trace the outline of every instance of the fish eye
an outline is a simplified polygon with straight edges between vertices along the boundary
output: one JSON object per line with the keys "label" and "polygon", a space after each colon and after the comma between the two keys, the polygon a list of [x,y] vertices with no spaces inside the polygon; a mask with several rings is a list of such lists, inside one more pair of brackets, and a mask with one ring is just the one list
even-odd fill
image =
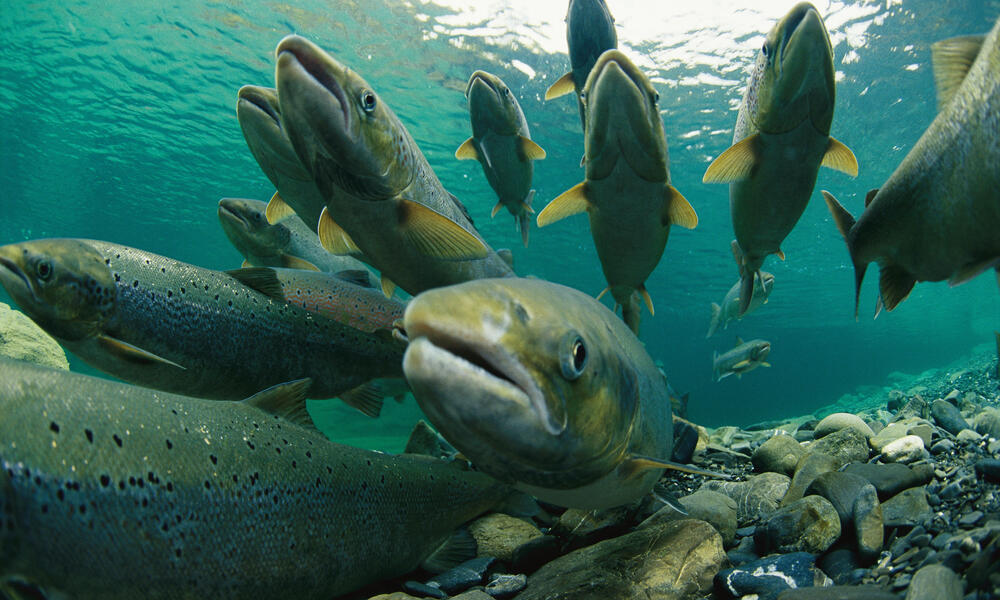
{"label": "fish eye", "polygon": [[659,93],[654,91],[652,98],[654,104],[659,102],[660,97]]}
{"label": "fish eye", "polygon": [[366,89],[361,92],[360,99],[362,107],[366,112],[370,113],[375,110],[376,104],[376,98],[374,92]]}
{"label": "fish eye", "polygon": [[562,374],[566,379],[571,381],[580,377],[587,363],[587,350],[583,341],[579,336],[575,336],[568,348],[568,356],[565,356],[562,361]]}
{"label": "fish eye", "polygon": [[36,273],[38,278],[42,281],[46,281],[50,279],[53,271],[52,265],[50,261],[46,260],[42,260],[37,263],[36,268]]}
{"label": "fish eye", "polygon": [[261,213],[257,212],[255,212],[253,216],[254,218],[254,220],[259,221],[263,218],[262,217]]}
{"label": "fish eye", "polygon": [[768,48],[766,42],[762,45],[761,51],[764,57],[768,57]]}

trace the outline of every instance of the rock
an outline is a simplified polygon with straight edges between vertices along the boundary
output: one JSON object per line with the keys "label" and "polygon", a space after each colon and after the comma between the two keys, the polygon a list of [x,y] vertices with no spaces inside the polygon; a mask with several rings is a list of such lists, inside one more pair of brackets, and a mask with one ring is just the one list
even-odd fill
{"label": "rock", "polygon": [[978,443],[982,439],[982,435],[971,429],[965,429],[956,434],[956,440],[961,444]]}
{"label": "rock", "polygon": [[0,303],[0,356],[64,370],[69,370],[69,365],[64,352],[62,348],[56,340],[50,336],[22,312],[14,310],[7,304]]}
{"label": "rock", "polygon": [[963,600],[963,588],[961,579],[956,573],[946,567],[936,564],[921,567],[913,577],[906,594],[906,600]]}
{"label": "rock", "polygon": [[742,538],[737,547],[732,549],[727,552],[727,556],[730,562],[733,566],[739,566],[759,560],[760,556],[756,552],[755,543],[752,536]]}
{"label": "rock", "polygon": [[560,555],[560,541],[555,537],[548,534],[532,539],[514,550],[510,564],[514,572],[530,574],[548,562]]}
{"label": "rock", "polygon": [[927,494],[924,487],[914,487],[899,493],[882,503],[883,522],[886,527],[918,524],[933,513],[927,501]]}
{"label": "rock", "polygon": [[911,417],[916,417],[925,419],[929,417],[929,407],[927,402],[918,395],[911,399],[896,413],[895,420],[898,421]]}
{"label": "rock", "polygon": [[406,592],[419,598],[427,598],[427,597],[439,599],[446,598],[447,594],[438,588],[414,581],[405,581],[402,586]]}
{"label": "rock", "polygon": [[[692,494],[677,499],[688,512],[687,518],[698,519],[705,521],[712,525],[722,536],[724,547],[729,548],[734,544],[737,521],[737,502],[721,492],[701,489]],[[669,506],[665,506],[640,524],[637,529],[655,525],[667,520],[677,520],[685,517]]]}
{"label": "rock", "polygon": [[421,600],[422,596],[415,596],[402,592],[392,592],[394,593],[380,594],[369,598],[369,600]]}
{"label": "rock", "polygon": [[939,430],[929,423],[925,422],[921,422],[907,427],[908,435],[915,435],[921,439],[925,447],[930,446],[933,437]]}
{"label": "rock", "polygon": [[514,551],[517,547],[532,539],[542,536],[541,531],[532,524],[524,520],[501,513],[493,513],[473,521],[469,526],[469,531],[476,540],[478,547],[478,556],[493,556],[505,562],[510,562]]}
{"label": "rock", "polygon": [[882,452],[882,448],[887,444],[907,435],[907,425],[899,423],[890,423],[871,439],[869,441],[871,448],[878,452]]}
{"label": "rock", "polygon": [[837,511],[829,501],[819,496],[810,495],[783,507],[772,514],[765,523],[757,528],[754,536],[758,551],[762,556],[774,551],[784,553],[800,551],[815,553],[821,553],[831,546],[841,535],[841,526]]}
{"label": "rock", "polygon": [[567,509],[552,528],[553,534],[567,541],[570,547],[577,548],[589,545],[625,532],[630,526],[630,521],[634,511],[633,506],[622,506],[607,509],[595,510]]}
{"label": "rock", "polygon": [[942,399],[938,399],[933,402],[931,408],[931,414],[936,424],[940,427],[952,434],[955,435],[962,430],[970,427],[957,407],[952,403]]}
{"label": "rock", "polygon": [[788,589],[813,585],[815,576],[813,570],[814,556],[805,552],[796,552],[787,554],[768,557],[736,568],[722,570],[715,577],[716,588],[737,599],[752,594],[761,599],[774,598],[781,592]]}
{"label": "rock", "polygon": [[856,553],[852,548],[846,546],[842,540],[838,542],[826,552],[819,556],[817,566],[832,579],[835,583],[842,584],[850,583],[852,574],[856,570],[860,567]]}
{"label": "rock", "polygon": [[992,407],[988,407],[982,409],[974,418],[975,431],[981,434],[994,438],[1000,439],[1000,410]]}
{"label": "rock", "polygon": [[787,476],[777,473],[763,473],[749,478],[745,481],[737,482],[710,480],[704,482],[700,488],[720,492],[736,501],[738,523],[753,522],[766,517],[775,511],[778,507],[782,497],[787,493],[791,480]]}
{"label": "rock", "polygon": [[827,435],[848,427],[853,428],[864,435],[867,440],[875,435],[871,428],[859,417],[853,414],[840,412],[831,414],[821,420],[815,428],[815,438],[819,439]]}
{"label": "rock", "polygon": [[777,600],[899,600],[899,596],[878,585],[862,585],[858,586],[846,585],[837,585],[837,586],[790,589],[778,595]]}
{"label": "rock", "polygon": [[930,451],[935,456],[953,451],[956,446],[955,443],[948,439],[940,439],[932,445]]}
{"label": "rock", "polygon": [[548,563],[529,578],[527,588],[518,596],[518,600],[605,600],[609,598],[655,598],[659,600],[692,600],[710,593],[713,576],[727,563],[721,538],[714,528],[702,521],[686,519],[646,528],[572,552]]}
{"label": "rock", "polygon": [[959,525],[965,528],[975,527],[983,518],[985,514],[981,511],[978,510],[962,515],[958,520]]}
{"label": "rock", "polygon": [[980,459],[975,465],[975,470],[978,475],[987,481],[996,483],[1000,483],[1000,460],[996,459]]}
{"label": "rock", "polygon": [[841,465],[853,462],[862,462],[867,460],[869,456],[868,438],[864,434],[853,428],[845,428],[832,433],[810,444],[806,450],[813,452],[820,452],[838,459]]}
{"label": "rock", "polygon": [[752,456],[752,463],[757,472],[776,472],[791,476],[794,472],[797,464],[806,451],[796,439],[788,435],[781,434],[772,437],[759,446]]}
{"label": "rock", "polygon": [[474,589],[455,596],[451,596],[449,600],[493,600],[493,597],[483,591],[478,589]]}
{"label": "rock", "polygon": [[437,575],[425,583],[430,586],[437,588],[450,595],[480,584],[484,581],[491,568],[496,565],[497,559],[491,556],[484,556],[466,561],[455,567]]}
{"label": "rock", "polygon": [[494,598],[501,600],[512,597],[524,589],[527,584],[527,576],[523,574],[509,575],[511,574],[497,574],[492,579],[485,587],[485,593]]}
{"label": "rock", "polygon": [[738,433],[741,433],[739,428],[734,426],[724,426],[716,429],[710,433],[709,438],[711,442],[727,448],[731,445],[734,439]]}
{"label": "rock", "polygon": [[897,412],[906,402],[905,394],[899,390],[891,390],[889,393],[886,406],[886,410],[893,413]]}
{"label": "rock", "polygon": [[[782,507],[800,499],[805,495],[805,491],[815,478],[825,472],[837,471],[843,464],[840,459],[818,452],[811,451],[800,460],[787,492],[780,502]],[[830,434],[829,438],[836,434]]]}
{"label": "rock", "polygon": [[817,477],[806,491],[807,496],[814,493],[829,500],[836,510],[840,519],[841,528],[844,532],[851,531],[856,542],[859,554],[863,561],[870,562],[877,558],[882,548],[884,535],[881,506],[874,486],[862,477],[844,472],[828,472]]}
{"label": "rock", "polygon": [[916,470],[905,465],[896,463],[886,464],[853,463],[844,468],[844,472],[861,476],[873,484],[878,493],[879,499],[883,501],[907,489],[928,483],[933,476],[933,469],[929,474],[923,469]]}
{"label": "rock", "polygon": [[675,417],[673,438],[674,442],[671,460],[681,464],[686,464],[691,462],[699,439],[699,432],[696,426],[685,420],[676,418]]}
{"label": "rock", "polygon": [[916,435],[908,435],[891,442],[883,447],[883,457],[887,462],[908,463],[927,457],[923,439]]}

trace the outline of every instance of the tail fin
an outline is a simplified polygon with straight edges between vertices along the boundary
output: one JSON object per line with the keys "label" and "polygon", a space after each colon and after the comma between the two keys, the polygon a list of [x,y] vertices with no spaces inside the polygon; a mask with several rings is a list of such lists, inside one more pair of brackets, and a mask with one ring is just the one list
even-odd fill
{"label": "tail fin", "polygon": [[721,315],[721,305],[712,302],[711,307],[712,314],[709,329],[706,338],[710,338],[714,334],[718,327]]}
{"label": "tail fin", "polygon": [[844,239],[848,249],[855,271],[855,282],[856,286],[855,303],[855,319],[857,319],[861,285],[867,268],[867,263],[861,265],[855,257],[851,241],[850,233],[856,222],[853,216],[836,200],[834,196],[823,189],[822,194],[837,227]]}

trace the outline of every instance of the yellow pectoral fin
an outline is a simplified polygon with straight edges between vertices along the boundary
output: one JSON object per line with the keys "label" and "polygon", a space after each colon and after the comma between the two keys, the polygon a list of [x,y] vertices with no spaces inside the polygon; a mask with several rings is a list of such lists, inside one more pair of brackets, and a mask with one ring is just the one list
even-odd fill
{"label": "yellow pectoral fin", "polygon": [[713,161],[706,171],[703,177],[703,183],[730,183],[747,178],[753,172],[758,160],[758,148],[759,134],[754,134],[733,145]]}
{"label": "yellow pectoral fin", "polygon": [[164,365],[186,370],[183,366],[145,350],[116,338],[101,334],[97,336],[97,342],[104,350],[122,360],[133,363],[152,365]]}
{"label": "yellow pectoral fin", "polygon": [[770,367],[772,366],[770,363],[766,362],[762,362],[761,361],[760,366],[766,367]]}
{"label": "yellow pectoral fin", "polygon": [[750,365],[751,364],[749,360],[742,360],[732,365],[732,370],[738,370],[746,367]]}
{"label": "yellow pectoral fin", "polygon": [[581,182],[568,190],[550,202],[538,215],[536,222],[539,227],[543,227],[567,217],[586,211],[589,207],[589,203],[586,197],[586,182]]}
{"label": "yellow pectoral fin", "polygon": [[320,271],[319,268],[309,261],[292,255],[283,255],[281,260],[284,267],[294,269],[316,271]]}
{"label": "yellow pectoral fin", "polygon": [[491,218],[495,218],[496,214],[500,211],[503,205],[502,201],[498,201],[491,211]]}
{"label": "yellow pectoral fin", "polygon": [[952,38],[940,41],[932,44],[932,65],[938,99],[938,109],[943,108],[952,98],[963,81],[976,58],[981,50],[986,35],[973,35]]}
{"label": "yellow pectoral fin", "polygon": [[277,191],[272,196],[265,209],[265,217],[269,224],[274,224],[288,217],[296,214],[292,207],[286,203]]}
{"label": "yellow pectoral fin", "polygon": [[455,153],[455,157],[460,160],[479,160],[479,155],[472,137],[470,137],[458,147]]}
{"label": "yellow pectoral fin", "polygon": [[396,286],[393,282],[383,275],[380,281],[382,291],[386,298],[391,298],[396,288]]}
{"label": "yellow pectoral fin", "polygon": [[520,135],[519,141],[522,153],[528,160],[541,160],[546,158],[546,152],[540,146],[530,139]]}
{"label": "yellow pectoral fin", "polygon": [[605,287],[596,297],[595,299],[599,301],[610,289],[610,287]]}
{"label": "yellow pectoral fin", "polygon": [[324,207],[321,212],[317,230],[318,236],[322,246],[329,252],[336,255],[357,254],[362,252],[347,232],[342,229],[333,219],[326,207]]}
{"label": "yellow pectoral fin", "polygon": [[454,221],[419,203],[404,199],[399,202],[399,226],[402,234],[421,253],[431,257],[446,260],[465,260],[485,258],[489,252],[481,240]]}
{"label": "yellow pectoral fin", "polygon": [[703,469],[693,466],[641,455],[633,455],[626,460],[623,466],[626,470],[625,477],[627,478],[639,475],[651,469],[662,469],[673,470],[687,473],[704,475],[715,478],[731,479],[731,475]]}
{"label": "yellow pectoral fin", "polygon": [[250,263],[250,261],[246,259],[245,258],[241,265],[241,268],[246,268],[254,266]]}
{"label": "yellow pectoral fin", "polygon": [[784,252],[779,248],[775,253],[775,254],[780,260],[785,261],[786,258]]}
{"label": "yellow pectoral fin", "polygon": [[664,191],[664,227],[671,224],[694,230],[698,223],[698,216],[688,201],[672,185],[666,184]]}
{"label": "yellow pectoral fin", "polygon": [[651,316],[655,316],[653,304],[650,296],[644,284],[638,290],[644,301],[651,315]]}
{"label": "yellow pectoral fin", "polygon": [[548,88],[545,93],[544,100],[550,100],[568,94],[575,92],[575,85],[572,72],[568,72],[559,79]]}
{"label": "yellow pectoral fin", "polygon": [[831,136],[827,150],[820,165],[840,171],[854,177],[858,176],[858,164],[855,156],[849,148]]}

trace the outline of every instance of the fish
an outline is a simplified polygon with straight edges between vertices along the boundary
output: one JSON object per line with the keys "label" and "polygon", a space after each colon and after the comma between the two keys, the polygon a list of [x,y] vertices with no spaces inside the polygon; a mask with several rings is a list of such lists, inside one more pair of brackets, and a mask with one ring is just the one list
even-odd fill
{"label": "fish", "polygon": [[1000,380],[1000,332],[995,331],[996,344],[997,356],[997,364],[995,368],[995,377]]}
{"label": "fish", "polygon": [[884,185],[866,195],[864,212],[856,219],[828,192],[822,192],[838,229],[846,241],[855,276],[855,314],[857,318],[861,284],[869,263],[879,264],[879,299],[876,316],[882,306],[891,311],[908,296],[918,281],[947,281],[954,287],[994,267],[1000,285],[1000,201],[1000,136],[1000,19],[986,36],[966,36],[940,41],[932,46],[932,59],[940,111]]}
{"label": "fish", "polygon": [[604,0],[570,0],[565,20],[567,24],[567,42],[571,66],[571,70],[560,78],[547,89],[544,97],[545,101],[575,92],[578,103],[582,128],[586,132],[585,106],[582,93],[589,74],[597,60],[608,49],[617,49],[618,41],[613,18]]}
{"label": "fish", "polygon": [[246,142],[259,166],[277,190],[268,203],[266,214],[269,223],[274,224],[293,214],[297,215],[310,231],[316,232],[320,214],[325,204],[312,176],[298,158],[283,128],[277,94],[274,88],[247,85],[239,88],[237,103],[237,117]]}
{"label": "fish", "polygon": [[580,291],[536,278],[507,278],[478,280],[422,292],[409,303],[401,326],[409,342],[403,361],[404,372],[420,408],[439,433],[478,469],[543,501],[557,505],[590,510],[633,502],[651,491],[665,469],[705,472],[668,461],[673,449],[673,429],[666,380],[635,335],[604,305]]}
{"label": "fish", "polygon": [[266,217],[267,203],[258,200],[237,198],[224,198],[219,201],[218,216],[223,230],[229,240],[244,258],[243,266],[276,267],[327,272],[331,273],[349,271],[366,270],[367,266],[359,259],[349,256],[335,256],[326,251],[320,243],[315,230],[310,230],[300,219],[285,217],[276,223],[269,223]]}
{"label": "fish", "polygon": [[771,343],[761,339],[755,339],[745,342],[737,336],[735,347],[720,355],[716,352],[713,356],[713,372],[717,382],[726,377],[735,374],[739,379],[744,374],[760,366],[771,367],[769,363],[765,362],[771,348]]}
{"label": "fish", "polygon": [[458,527],[481,514],[510,504],[513,492],[495,479],[447,461],[422,456],[392,455],[332,443],[315,429],[304,406],[309,380],[290,382],[241,401],[218,402],[181,396],[0,358],[0,520],[0,590],[14,597],[140,598],[330,598],[447,558],[448,544]]}
{"label": "fish", "polygon": [[766,303],[773,288],[774,276],[770,273],[761,271],[760,276],[755,278],[754,289],[752,300],[744,315],[739,315],[739,296],[741,284],[739,280],[732,286],[723,299],[721,304],[711,303],[712,314],[709,328],[706,338],[710,338],[716,331],[720,325],[725,329],[730,321],[738,320]]}
{"label": "fish", "polygon": [[638,333],[640,313],[638,297],[641,293],[650,314],[654,314],[653,304],[645,285],[646,280],[660,261],[668,239],[671,224],[691,229],[697,226],[698,216],[682,194],[671,185],[667,144],[657,104],[659,96],[646,76],[619,50],[608,50],[597,60],[585,84],[588,126],[585,135],[585,179],[550,202],[537,216],[538,227],[543,227],[561,219],[585,211],[589,214],[592,236],[608,286],[601,294],[610,291],[616,305],[622,307],[622,316],[633,332]]}
{"label": "fish", "polygon": [[477,69],[470,77],[466,92],[473,135],[460,145],[455,154],[456,158],[479,161],[489,184],[496,193],[499,199],[491,214],[493,218],[504,205],[515,218],[524,246],[528,247],[529,231],[529,215],[534,213],[531,203],[536,191],[531,188],[533,173],[533,161],[545,158],[546,152],[531,139],[528,125],[518,101],[504,82],[498,76]]}
{"label": "fish", "polygon": [[[104,241],[73,239],[45,239],[0,246],[0,283],[25,313],[68,350],[94,368],[128,382],[165,391],[218,400],[238,400],[277,383],[305,377],[313,378],[310,396],[319,399],[336,397],[376,378],[402,376],[401,359],[405,347],[387,330],[371,334],[261,294],[228,274],[198,267],[144,251]],[[376,396],[353,405],[371,416],[377,415],[382,402]]]}
{"label": "fish", "polygon": [[515,276],[511,266],[479,236],[463,204],[443,187],[410,134],[389,107],[359,75],[304,38],[292,35],[283,39],[277,47],[276,81],[283,123],[297,155],[312,174],[327,203],[317,232],[324,247],[335,254],[362,253],[380,273],[382,290],[389,297],[397,286],[412,295],[432,288],[479,278]]}
{"label": "fish", "polygon": [[730,183],[730,210],[738,251],[737,263],[740,271],[739,316],[747,313],[754,296],[755,280],[767,256],[772,253],[785,260],[780,245],[802,216],[812,192],[821,165],[855,176],[858,172],[857,160],[848,147],[830,136],[835,100],[833,54],[828,34],[820,14],[811,4],[803,2],[796,5],[770,30],[760,50],[738,113],[732,145],[712,162],[702,178],[705,183]]}

